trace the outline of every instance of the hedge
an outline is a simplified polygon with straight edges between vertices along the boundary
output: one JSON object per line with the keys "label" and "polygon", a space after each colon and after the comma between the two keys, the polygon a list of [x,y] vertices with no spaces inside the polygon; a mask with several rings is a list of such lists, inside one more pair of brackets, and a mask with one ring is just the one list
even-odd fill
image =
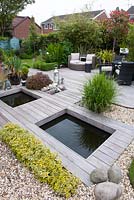
{"label": "hedge", "polygon": [[10,123],[9,123],[3,127],[4,128],[0,130],[0,138],[4,143],[8,145],[11,150],[15,155],[18,160],[24,164],[28,169],[32,171],[32,172],[39,181],[43,183],[48,183],[59,195],[64,196],[67,198],[76,193],[76,190],[80,180],[75,177],[63,167],[61,161],[58,159],[56,154],[52,153],[51,152],[43,143],[32,134],[26,130],[23,129],[17,125]]}
{"label": "hedge", "polygon": [[33,68],[38,69],[45,71],[53,70],[57,65],[57,63],[55,62],[51,63],[47,63],[42,61],[35,61],[33,65]]}

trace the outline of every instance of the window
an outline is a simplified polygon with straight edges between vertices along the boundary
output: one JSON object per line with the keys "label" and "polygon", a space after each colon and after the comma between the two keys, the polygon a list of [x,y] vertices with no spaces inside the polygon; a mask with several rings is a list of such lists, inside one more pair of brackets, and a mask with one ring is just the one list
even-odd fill
{"label": "window", "polygon": [[44,24],[44,29],[48,29],[50,27],[48,25],[50,24]]}

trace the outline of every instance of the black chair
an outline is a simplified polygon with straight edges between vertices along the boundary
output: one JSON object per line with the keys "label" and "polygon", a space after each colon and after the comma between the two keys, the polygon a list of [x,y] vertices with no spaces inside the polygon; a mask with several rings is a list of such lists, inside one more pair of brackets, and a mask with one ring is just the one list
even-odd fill
{"label": "black chair", "polygon": [[98,63],[99,73],[103,73],[102,72],[107,74],[108,75],[109,74],[110,76],[112,69],[112,63],[102,63],[101,59],[99,57],[97,60]]}
{"label": "black chair", "polygon": [[117,81],[119,85],[131,85],[134,73],[134,62],[122,62],[119,73]]}
{"label": "black chair", "polygon": [[108,75],[113,76],[115,72],[116,68],[120,67],[121,63],[123,59],[123,55],[115,55],[114,59],[113,59],[112,63],[103,63],[102,64],[101,59],[98,60],[99,70],[100,73],[105,72],[106,74],[106,71]]}

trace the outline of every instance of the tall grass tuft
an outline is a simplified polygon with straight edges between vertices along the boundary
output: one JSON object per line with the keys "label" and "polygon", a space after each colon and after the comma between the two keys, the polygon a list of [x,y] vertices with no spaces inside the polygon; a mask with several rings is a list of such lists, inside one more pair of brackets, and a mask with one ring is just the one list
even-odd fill
{"label": "tall grass tuft", "polygon": [[108,109],[114,101],[116,96],[117,92],[116,84],[115,84],[114,80],[111,79],[106,77],[105,74],[98,74],[94,76],[92,80],[89,80],[85,83],[83,93],[83,100],[82,100],[85,107],[89,108],[88,109],[98,113],[100,113]]}

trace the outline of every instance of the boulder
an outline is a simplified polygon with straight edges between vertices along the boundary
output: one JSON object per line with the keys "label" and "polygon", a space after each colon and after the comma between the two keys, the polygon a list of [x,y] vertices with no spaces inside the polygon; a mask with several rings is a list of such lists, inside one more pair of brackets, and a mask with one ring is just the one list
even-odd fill
{"label": "boulder", "polygon": [[111,167],[110,168],[108,171],[108,177],[110,182],[117,183],[117,184],[121,182],[122,176],[121,170],[119,166],[115,165],[114,165]]}
{"label": "boulder", "polygon": [[107,170],[104,168],[98,168],[94,170],[93,170],[90,175],[90,180],[95,184],[107,181],[108,179]]}
{"label": "boulder", "polygon": [[104,183],[100,183],[95,186],[95,190],[94,192],[96,200],[115,200],[119,198],[122,194],[122,191],[121,186],[115,183],[109,182],[102,182]]}

